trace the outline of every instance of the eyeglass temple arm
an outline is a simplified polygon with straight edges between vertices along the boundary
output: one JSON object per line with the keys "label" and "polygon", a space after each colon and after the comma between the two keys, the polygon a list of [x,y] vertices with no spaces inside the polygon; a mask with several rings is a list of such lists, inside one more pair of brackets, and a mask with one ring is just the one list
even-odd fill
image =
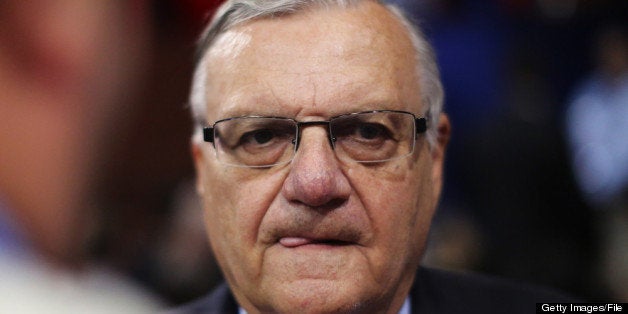
{"label": "eyeglass temple arm", "polygon": [[211,127],[206,127],[204,128],[203,129],[203,138],[205,142],[209,142],[213,143],[214,141],[214,137],[213,130],[215,130]]}
{"label": "eyeglass temple arm", "polygon": [[421,118],[416,118],[415,121],[416,130],[417,134],[423,133],[427,131],[427,119],[423,117]]}

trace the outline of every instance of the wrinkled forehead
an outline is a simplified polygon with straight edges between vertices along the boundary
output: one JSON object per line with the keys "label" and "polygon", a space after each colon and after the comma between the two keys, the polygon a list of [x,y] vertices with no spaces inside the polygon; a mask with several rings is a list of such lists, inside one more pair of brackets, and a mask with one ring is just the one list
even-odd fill
{"label": "wrinkled forehead", "polygon": [[[418,100],[418,91],[414,50],[406,29],[385,7],[375,2],[368,1],[347,8],[335,7],[315,7],[290,15],[257,19],[234,27],[218,36],[206,53],[204,66],[207,70],[207,92],[218,97],[208,97],[219,103],[206,105],[229,105],[229,99],[218,99],[222,96],[246,95],[255,97],[256,91],[249,88],[257,88],[266,93],[277,86],[305,90],[320,88],[331,93],[340,86],[348,98],[353,93],[378,92],[372,88],[378,86],[380,94],[394,90],[399,93],[414,93]],[[246,92],[237,93],[236,88],[245,88]],[[383,99],[387,95],[378,95]]]}

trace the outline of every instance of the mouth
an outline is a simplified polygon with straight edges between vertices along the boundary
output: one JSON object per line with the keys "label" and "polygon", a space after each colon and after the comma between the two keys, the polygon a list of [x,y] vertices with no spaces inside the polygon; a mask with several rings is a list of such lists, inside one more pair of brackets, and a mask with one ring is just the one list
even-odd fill
{"label": "mouth", "polygon": [[284,247],[287,248],[295,248],[310,245],[324,246],[333,247],[339,247],[343,246],[352,245],[352,242],[344,241],[336,239],[317,239],[301,237],[281,237],[278,242]]}

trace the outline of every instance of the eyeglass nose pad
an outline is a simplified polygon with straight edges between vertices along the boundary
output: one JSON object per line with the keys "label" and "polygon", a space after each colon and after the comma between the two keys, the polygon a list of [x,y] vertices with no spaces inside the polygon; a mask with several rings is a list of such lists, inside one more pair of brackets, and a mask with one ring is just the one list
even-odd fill
{"label": "eyeglass nose pad", "polygon": [[298,134],[296,137],[291,140],[291,143],[295,146],[294,151],[295,154],[297,150],[298,150],[300,141],[300,137]]}
{"label": "eyeglass nose pad", "polygon": [[333,150],[335,150],[335,142],[336,144],[337,138],[336,137],[332,137],[330,133],[329,140],[330,144]]}

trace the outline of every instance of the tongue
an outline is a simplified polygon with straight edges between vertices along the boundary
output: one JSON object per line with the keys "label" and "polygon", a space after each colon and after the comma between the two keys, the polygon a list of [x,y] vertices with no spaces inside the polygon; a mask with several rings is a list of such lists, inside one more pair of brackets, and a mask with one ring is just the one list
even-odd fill
{"label": "tongue", "polygon": [[312,243],[314,242],[310,239],[297,237],[285,237],[280,239],[279,243],[285,247],[291,248]]}

